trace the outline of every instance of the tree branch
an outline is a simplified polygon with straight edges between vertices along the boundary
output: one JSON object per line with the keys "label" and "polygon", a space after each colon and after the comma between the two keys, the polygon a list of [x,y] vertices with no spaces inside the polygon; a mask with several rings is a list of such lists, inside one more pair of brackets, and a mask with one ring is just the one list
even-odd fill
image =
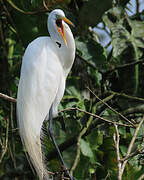
{"label": "tree branch", "polygon": [[137,149],[134,153],[133,151],[130,155],[129,153],[129,156],[124,157],[126,158],[121,159],[121,161],[124,161],[129,159],[133,157],[138,154],[142,154],[144,149],[144,147],[143,147],[139,149]]}
{"label": "tree branch", "polygon": [[144,121],[144,116],[138,125],[133,136],[129,145],[128,148],[125,158],[121,159],[120,158],[119,144],[120,140],[119,136],[120,137],[117,125],[115,124],[114,124],[116,132],[116,136],[115,133],[113,137],[116,148],[117,159],[118,173],[118,180],[122,180],[123,173],[126,165],[130,157],[131,157],[137,154],[137,152],[142,151],[144,148],[142,148],[138,150],[133,153],[131,153],[133,146],[135,142],[136,138],[141,126],[142,125]]}
{"label": "tree branch", "polygon": [[30,15],[39,15],[37,14],[48,12],[48,10],[43,8],[44,9],[40,9],[36,11],[25,11],[16,6],[12,1],[13,0],[7,0],[7,1],[10,5],[10,6],[19,12],[23,14]]}
{"label": "tree branch", "polygon": [[3,147],[1,147],[2,149],[2,153],[0,159],[0,165],[2,161],[5,154],[6,154],[8,147],[7,149],[8,145],[8,137],[9,133],[8,135],[9,129],[9,121],[10,120],[6,119],[6,133],[5,142],[2,142],[1,138],[0,141],[0,145]]}
{"label": "tree branch", "polygon": [[128,115],[136,113],[142,113],[143,115],[144,111],[144,104],[140,104],[142,105],[139,105],[135,107],[131,107],[127,109],[122,112],[124,115]]}
{"label": "tree branch", "polygon": [[140,98],[135,96],[131,96],[124,93],[120,93],[112,91],[109,91],[110,94],[114,94],[114,95],[122,97],[128,99],[140,102],[144,103],[144,98]]}
{"label": "tree branch", "polygon": [[70,172],[72,176],[73,172],[78,164],[80,157],[80,142],[82,137],[86,132],[91,124],[93,119],[92,117],[89,117],[89,120],[87,122],[86,127],[83,128],[79,135],[77,139],[77,154],[74,162]]}
{"label": "tree branch", "polygon": [[121,165],[120,153],[119,148],[120,134],[119,136],[118,126],[115,124],[114,124],[116,132],[117,133],[113,135],[113,137],[116,149],[117,159],[118,174],[118,180],[121,180],[121,167],[122,163]]}
{"label": "tree branch", "polygon": [[144,178],[144,173],[137,179],[139,180],[143,180]]}
{"label": "tree branch", "polygon": [[[32,172],[28,171],[23,172],[25,171],[14,170],[16,171],[12,171],[4,174],[0,176],[0,180],[2,180],[6,177],[15,178],[15,177],[19,177],[27,175],[29,175],[30,177],[31,173]],[[61,173],[59,172],[55,173],[50,171],[48,171],[48,174],[53,176],[58,175]],[[71,180],[67,177],[63,177],[64,180]]]}
{"label": "tree branch", "polygon": [[126,165],[128,161],[128,157],[129,157],[132,150],[132,148],[135,142],[136,138],[141,126],[142,125],[144,121],[144,116],[138,125],[133,136],[129,145],[125,159],[123,162],[121,169],[121,178],[122,180],[122,176]]}
{"label": "tree branch", "polygon": [[114,109],[101,99],[94,93],[91,91],[93,90],[91,90],[87,87],[88,90],[100,101],[105,105],[111,110],[118,115],[127,122],[131,124],[131,125],[135,127],[135,124],[134,124],[128,119],[120,113]]}
{"label": "tree branch", "polygon": [[2,98],[6,100],[11,102],[16,103],[17,100],[14,98],[9,96],[2,93],[0,93],[0,98]]}
{"label": "tree branch", "polygon": [[116,124],[120,126],[131,127],[135,128],[134,127],[134,126],[126,124],[124,124],[112,121],[104,118],[96,114],[91,113],[76,107],[71,107],[73,108],[69,108],[59,111],[61,112],[73,110],[77,110],[84,113],[99,119],[105,122],[112,124]]}
{"label": "tree branch", "polygon": [[[102,118],[99,116],[92,113],[86,112],[88,111],[80,110],[82,109],[71,107],[73,108],[68,108],[60,111],[58,112],[63,112],[67,111],[78,110],[81,112],[83,112],[91,116],[96,118],[96,121],[92,123],[89,128],[88,128],[86,132],[82,137],[87,136],[91,131],[93,129],[98,125],[104,122],[106,122],[118,125],[119,126],[129,127],[134,128],[133,126],[125,124],[123,124],[115,122]],[[76,144],[77,140],[78,134],[76,135],[62,143],[62,144],[59,145],[59,148],[61,152],[70,147],[74,144]],[[50,152],[47,156],[47,158],[49,161],[55,157],[56,153],[56,151],[54,150]],[[102,121],[101,123],[101,121],[97,121],[99,119],[103,120]]]}
{"label": "tree branch", "polygon": [[117,66],[105,72],[103,72],[103,75],[106,75],[111,73],[117,70],[123,69],[128,67],[133,66],[144,63],[144,59],[140,59],[142,60],[135,61],[130,63]]}
{"label": "tree branch", "polygon": [[98,70],[97,67],[88,61],[86,60],[77,53],[76,54],[76,58],[78,58],[88,65],[89,66],[95,70]]}

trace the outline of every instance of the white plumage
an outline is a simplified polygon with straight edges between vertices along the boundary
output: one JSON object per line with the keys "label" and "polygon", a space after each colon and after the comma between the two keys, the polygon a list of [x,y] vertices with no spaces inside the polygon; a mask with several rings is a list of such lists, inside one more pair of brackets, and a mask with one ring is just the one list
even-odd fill
{"label": "white plumage", "polygon": [[40,134],[43,122],[46,116],[49,112],[50,107],[53,103],[53,116],[56,116],[58,111],[58,106],[63,96],[65,88],[65,84],[66,78],[72,66],[74,60],[75,54],[75,45],[73,36],[71,31],[69,27],[65,22],[72,24],[65,16],[62,10],[56,9],[50,13],[48,20],[48,29],[51,37],[40,37],[31,42],[28,46],[23,57],[20,80],[18,88],[17,103],[17,111],[18,123],[20,131],[21,138],[28,152],[31,161],[35,168],[40,179],[44,177],[48,180],[48,176],[46,168],[42,161],[42,154],[41,149]]}

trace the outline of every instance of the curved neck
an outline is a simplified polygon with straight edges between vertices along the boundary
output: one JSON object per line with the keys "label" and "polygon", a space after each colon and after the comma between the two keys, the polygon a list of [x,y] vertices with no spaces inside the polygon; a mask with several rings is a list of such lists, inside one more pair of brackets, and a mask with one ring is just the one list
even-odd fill
{"label": "curved neck", "polygon": [[57,48],[60,56],[60,59],[62,63],[64,69],[68,69],[71,68],[72,65],[74,60],[75,54],[75,42],[71,31],[68,25],[66,24],[64,24],[65,36],[66,37],[67,45],[64,43],[63,38],[61,42],[61,47],[59,48]]}
{"label": "curved neck", "polygon": [[71,31],[69,27],[66,23],[63,22],[65,34],[66,39],[67,43],[67,46],[64,42],[64,41],[57,30],[57,29],[54,23],[53,24],[51,20],[48,24],[48,28],[50,35],[51,38],[53,42],[56,49],[56,51],[58,55],[58,57],[63,68],[65,75],[66,75],[66,77],[69,72],[73,63],[75,56],[75,42]]}

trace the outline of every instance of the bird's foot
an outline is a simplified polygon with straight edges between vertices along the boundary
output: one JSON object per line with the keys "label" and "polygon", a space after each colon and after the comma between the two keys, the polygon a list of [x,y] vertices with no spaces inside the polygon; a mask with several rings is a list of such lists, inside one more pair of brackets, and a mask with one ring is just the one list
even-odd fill
{"label": "bird's foot", "polygon": [[77,180],[75,178],[71,176],[68,170],[66,169],[65,171],[67,175],[70,179],[71,180]]}
{"label": "bird's foot", "polygon": [[70,179],[71,180],[76,180],[74,177],[70,176],[69,175]]}

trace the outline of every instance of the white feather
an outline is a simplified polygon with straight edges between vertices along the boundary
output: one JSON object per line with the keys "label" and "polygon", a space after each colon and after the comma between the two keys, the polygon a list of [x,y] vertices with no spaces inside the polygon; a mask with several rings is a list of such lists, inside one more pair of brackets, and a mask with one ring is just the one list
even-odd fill
{"label": "white feather", "polygon": [[[21,138],[23,142],[30,157],[31,162],[35,168],[38,175],[41,180],[42,180],[44,176],[48,180],[48,174],[46,168],[42,159],[42,155],[40,138],[40,134],[43,122],[46,116],[49,112],[50,107],[53,103],[53,116],[56,116],[58,111],[58,105],[63,96],[65,88],[65,84],[66,78],[70,70],[74,60],[75,54],[75,45],[74,41],[73,36],[69,27],[63,21],[67,43],[67,46],[65,45],[63,40],[55,30],[56,26],[55,22],[57,15],[65,16],[62,10],[54,10],[50,15],[48,20],[48,24],[50,35],[50,37],[41,37],[36,39],[29,44],[25,52],[23,59],[21,71],[21,75],[18,89],[17,102],[17,115]],[[57,47],[56,41],[61,42],[61,48]]]}

